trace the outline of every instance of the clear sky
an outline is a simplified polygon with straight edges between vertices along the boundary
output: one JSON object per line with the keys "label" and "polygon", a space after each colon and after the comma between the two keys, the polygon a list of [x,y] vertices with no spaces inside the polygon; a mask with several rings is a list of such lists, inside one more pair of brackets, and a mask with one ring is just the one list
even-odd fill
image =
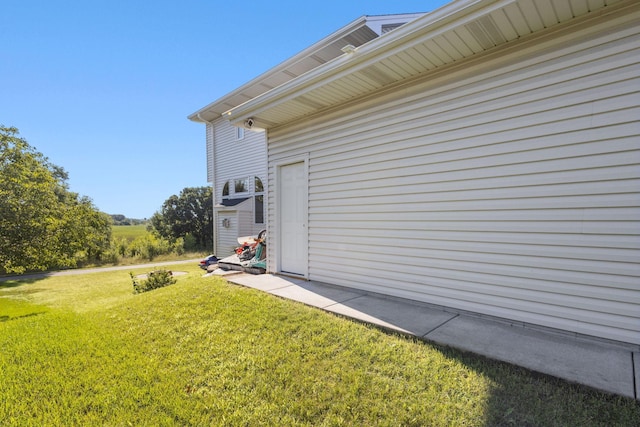
{"label": "clear sky", "polygon": [[326,0],[314,3],[300,1],[136,0],[1,0],[0,8],[0,124],[17,127],[22,137],[70,175],[70,190],[91,198],[99,209],[110,214],[123,214],[132,218],[147,218],[160,209],[164,201],[184,188],[209,185],[206,180],[205,143],[205,125],[188,121],[187,116],[361,16],[431,11],[449,1],[443,0]]}

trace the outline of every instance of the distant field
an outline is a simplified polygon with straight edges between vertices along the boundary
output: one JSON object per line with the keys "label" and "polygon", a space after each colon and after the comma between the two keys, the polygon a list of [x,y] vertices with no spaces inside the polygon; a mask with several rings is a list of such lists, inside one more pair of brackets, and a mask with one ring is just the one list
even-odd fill
{"label": "distant field", "polygon": [[124,238],[131,241],[138,237],[143,236],[148,232],[144,223],[140,225],[132,225],[128,226],[124,225],[116,225],[112,226],[112,236],[115,238]]}

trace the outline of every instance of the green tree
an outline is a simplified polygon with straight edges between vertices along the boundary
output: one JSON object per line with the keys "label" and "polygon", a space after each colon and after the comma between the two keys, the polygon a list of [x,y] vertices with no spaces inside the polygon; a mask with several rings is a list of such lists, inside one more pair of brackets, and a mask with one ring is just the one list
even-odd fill
{"label": "green tree", "polygon": [[20,137],[17,128],[0,126],[0,271],[21,273],[27,270],[42,270],[65,267],[75,267],[80,260],[99,260],[101,253],[109,248],[111,218],[97,210],[89,199],[69,191],[67,184],[68,176],[64,169],[50,163],[48,159],[28,144],[26,140]]}
{"label": "green tree", "polygon": [[213,245],[213,204],[211,187],[189,187],[183,189],[179,196],[173,195],[164,202],[160,211],[156,212],[150,219],[152,228],[162,237],[171,239],[184,238],[192,236],[198,249],[211,249]]}

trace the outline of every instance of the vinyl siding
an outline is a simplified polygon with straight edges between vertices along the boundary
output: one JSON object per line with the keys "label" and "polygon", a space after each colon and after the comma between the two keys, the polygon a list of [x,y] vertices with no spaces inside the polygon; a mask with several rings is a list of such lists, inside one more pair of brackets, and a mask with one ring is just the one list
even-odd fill
{"label": "vinyl siding", "polygon": [[[381,93],[313,119],[272,130],[269,135],[269,188],[275,188],[275,164],[290,156],[309,155],[309,279],[394,295],[533,324],[640,345],[640,29],[637,16],[615,17],[523,42],[398,88],[392,93]],[[270,232],[269,270],[276,269],[277,243]],[[268,197],[269,224],[277,224],[274,197]]]}
{"label": "vinyl siding", "polygon": [[[254,225],[253,209],[245,211],[239,211],[238,213],[240,226],[239,229],[239,236],[248,236],[253,235],[258,233],[254,231]],[[251,200],[244,203],[247,203],[251,205]]]}
{"label": "vinyl siding", "polygon": [[206,158],[207,182],[214,184],[214,150],[214,126],[210,123],[206,123]]}
{"label": "vinyl siding", "polygon": [[[251,200],[248,200],[231,209],[218,211],[218,221],[217,226],[219,231],[218,238],[218,248],[219,252],[218,256],[223,257],[233,254],[235,248],[238,247],[238,237],[245,236],[250,236],[257,235],[260,230],[264,229],[264,226],[255,226],[253,223],[253,213]],[[230,225],[227,229],[222,225],[225,219],[230,220]]]}
{"label": "vinyl siding", "polygon": [[[234,210],[229,211],[222,211],[218,212],[217,222],[216,226],[218,231],[217,235],[218,239],[218,254],[216,254],[220,259],[233,254],[234,248],[238,246],[237,242],[237,238],[240,234],[239,229],[238,212]],[[222,225],[225,219],[229,219],[230,226],[226,228]]]}
{"label": "vinyl siding", "polygon": [[267,168],[266,157],[265,134],[262,132],[245,131],[245,139],[236,141],[235,136],[236,128],[226,121],[221,119],[215,123],[216,158],[215,159],[216,177],[217,181],[215,186],[219,200],[221,200],[221,194],[224,183],[228,180],[252,176],[259,176],[266,183],[266,172]]}
{"label": "vinyl siding", "polygon": [[[207,156],[208,174],[211,182],[216,181],[214,185],[215,203],[219,203],[222,199],[222,190],[226,181],[256,176],[260,177],[267,191],[267,167],[265,133],[246,130],[244,139],[236,140],[236,128],[224,119],[219,119],[212,124],[207,125]],[[222,228],[222,221],[225,217],[220,212],[217,223],[215,236],[217,236],[219,256],[232,252],[233,248],[237,246],[237,237],[247,235],[257,235],[260,230],[266,228],[264,224],[254,224],[253,202],[251,199],[237,206],[238,211],[233,213],[234,223],[230,229]],[[209,171],[210,163],[215,170],[215,174]],[[215,156],[211,156],[215,145]]]}

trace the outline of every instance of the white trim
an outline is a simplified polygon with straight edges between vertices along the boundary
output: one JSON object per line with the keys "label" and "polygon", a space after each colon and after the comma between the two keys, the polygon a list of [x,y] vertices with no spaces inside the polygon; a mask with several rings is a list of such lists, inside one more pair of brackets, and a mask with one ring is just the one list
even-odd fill
{"label": "white trim", "polygon": [[[421,47],[425,44],[449,33],[453,33],[471,23],[497,12],[502,8],[524,4],[531,0],[458,0],[442,7],[397,29],[391,33],[358,47],[353,53],[340,56],[304,74],[225,112],[224,117],[232,123],[240,123],[247,117],[252,117],[264,128],[275,128],[306,115],[344,103],[346,99],[353,99],[370,94],[369,86],[353,84],[354,80],[358,81],[365,74],[361,72],[371,66],[379,65],[386,61],[393,62],[407,52],[410,48]],[[571,21],[581,24],[609,13],[625,13],[623,9],[636,7],[632,0],[612,1],[620,5],[604,6],[604,0],[599,0],[602,4],[601,9],[572,18],[557,18],[561,21],[547,28],[528,30],[526,35],[512,34],[513,38],[507,39],[505,43],[534,38],[538,34],[549,33],[555,26],[562,27]],[[398,76],[390,77],[396,83],[388,82],[382,86],[390,87],[394,84],[429,74],[434,71],[426,67],[416,72],[405,72],[399,69],[391,70]],[[316,96],[322,95],[331,98],[320,107],[310,107],[307,111],[299,100],[309,94]],[[348,97],[330,95],[331,90],[341,85],[353,88]],[[462,59],[451,59],[436,67],[436,69],[456,63],[464,63]],[[560,4],[567,6],[568,0],[548,0],[551,5]],[[536,0],[543,3],[547,0]],[[492,48],[483,50],[488,52]],[[481,54],[476,53],[468,57]]]}
{"label": "white trim", "polygon": [[223,113],[224,117],[231,122],[237,122],[248,114],[257,115],[274,104],[283,102],[298,96],[300,92],[306,92],[358,70],[380,61],[382,56],[388,56],[406,48],[405,44],[407,39],[416,38],[415,33],[426,33],[429,37],[434,37],[450,29],[460,27],[478,17],[517,1],[515,0],[503,0],[496,3],[494,0],[458,0],[445,5],[438,9],[402,26],[398,31],[388,34],[358,48],[357,55],[343,55],[271,90]]}
{"label": "white trim", "polygon": [[235,140],[237,141],[241,141],[245,139],[245,129],[242,127],[236,127],[235,130]]}

